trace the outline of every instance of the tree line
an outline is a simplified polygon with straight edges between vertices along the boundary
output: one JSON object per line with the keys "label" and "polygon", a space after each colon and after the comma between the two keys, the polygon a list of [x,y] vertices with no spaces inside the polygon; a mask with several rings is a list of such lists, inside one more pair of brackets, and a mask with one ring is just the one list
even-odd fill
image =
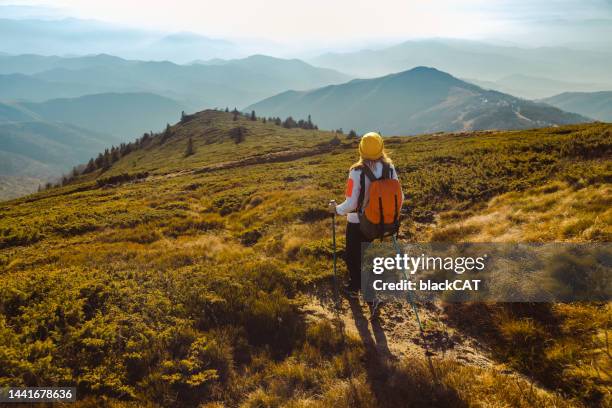
{"label": "tree line", "polygon": [[[290,116],[289,116],[284,120],[279,117],[258,117],[253,109],[250,113],[246,112],[242,112],[234,108],[231,112],[233,115],[233,120],[237,121],[240,116],[245,117],[252,121],[261,121],[264,123],[272,123],[278,126],[281,126],[288,129],[295,128],[299,128],[309,130],[317,130],[319,129],[317,125],[313,123],[310,113],[306,120],[302,119],[297,120]],[[225,107],[225,112],[230,113],[229,107]]]}

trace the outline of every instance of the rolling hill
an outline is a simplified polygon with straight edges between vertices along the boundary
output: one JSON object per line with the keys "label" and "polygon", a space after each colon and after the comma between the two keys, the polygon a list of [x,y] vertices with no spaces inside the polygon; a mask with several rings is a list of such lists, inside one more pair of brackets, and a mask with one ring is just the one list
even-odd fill
{"label": "rolling hill", "polygon": [[120,140],[112,138],[108,135],[98,133],[65,123],[57,123],[41,121],[0,122],[0,200],[12,198],[35,191],[38,186],[50,181],[55,181],[64,173],[68,173],[74,166],[87,160],[93,155],[102,150],[110,144],[118,144]]}
{"label": "rolling hill", "polygon": [[601,121],[612,122],[612,91],[604,91],[600,92],[567,92],[540,100],[543,102],[570,112],[575,112],[588,117]]}
{"label": "rolling hill", "polygon": [[0,96],[1,100],[42,101],[53,98],[68,97],[75,97],[91,93],[101,92],[101,87],[94,85],[71,83],[61,83],[42,80],[26,75],[17,73],[13,74],[0,75]]}
{"label": "rolling hill", "polygon": [[[590,304],[419,305],[427,332],[421,339],[408,303],[385,304],[377,319],[356,302],[340,299],[341,309],[334,315],[330,218],[324,207],[331,197],[342,197],[347,169],[356,159],[357,141],[331,132],[286,128],[218,111],[204,111],[187,117],[163,133],[144,139],[109,166],[79,176],[66,185],[0,204],[0,384],[75,384],[78,390],[77,408],[106,404],[117,406],[311,406],[315,407],[472,406],[480,405],[570,407],[607,406],[610,402],[605,330],[609,321],[609,306]],[[462,234],[496,240],[506,237],[568,241],[609,242],[609,173],[612,125],[597,123],[511,132],[478,132],[386,138],[408,197],[401,240],[425,241],[435,234],[452,240]],[[195,152],[185,155],[190,138]],[[344,249],[344,239],[339,237],[340,254]],[[504,226],[496,230],[492,217]],[[344,221],[337,234],[343,237]]]}
{"label": "rolling hill", "polygon": [[162,129],[169,123],[173,123],[180,117],[181,113],[186,107],[171,99],[150,93],[106,93],[82,96],[75,98],[67,98],[53,99],[38,103],[24,102],[17,105],[30,111],[43,120],[54,122],[64,122],[97,132],[112,135],[109,139],[125,141],[133,139],[149,131],[158,131]]}
{"label": "rolling hill", "polygon": [[63,172],[67,172],[76,166],[110,145],[118,145],[141,136],[145,132],[161,130],[178,119],[185,108],[173,100],[153,94],[141,93],[110,93],[90,95],[76,98],[53,99],[43,102],[0,103],[0,152],[2,156],[0,198],[15,197],[25,192],[32,192],[41,184],[59,178]]}
{"label": "rolling hill", "polygon": [[409,134],[448,131],[487,129],[522,129],[589,121],[578,114],[567,113],[551,106],[532,102],[494,91],[488,91],[432,68],[418,67],[407,71],[378,78],[354,80],[340,85],[333,85],[309,91],[288,91],[261,101],[245,108],[266,116],[303,116],[310,114],[321,127],[329,129],[342,128],[363,132],[375,129],[387,134]]}

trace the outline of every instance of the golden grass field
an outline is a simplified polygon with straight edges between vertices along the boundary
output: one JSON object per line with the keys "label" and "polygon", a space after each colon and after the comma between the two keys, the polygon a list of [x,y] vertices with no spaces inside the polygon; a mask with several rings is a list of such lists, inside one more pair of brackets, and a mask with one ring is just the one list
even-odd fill
{"label": "golden grass field", "polygon": [[[0,385],[77,385],[80,402],[74,406],[273,407],[343,407],[410,406],[521,407],[609,406],[612,366],[608,339],[612,315],[609,303],[441,305],[438,326],[477,343],[476,351],[492,362],[486,366],[468,363],[439,353],[433,357],[435,379],[424,356],[411,359],[382,358],[354,332],[344,337],[334,318],[315,318],[307,311],[314,298],[329,306],[332,273],[330,219],[324,208],[329,199],[341,200],[348,168],[356,159],[357,141],[331,132],[286,128],[218,111],[204,111],[189,117],[120,158],[107,169],[84,174],[59,187],[0,204]],[[611,178],[612,124],[597,123],[526,131],[478,132],[386,138],[386,145],[396,165],[407,197],[401,239],[419,241],[515,242],[609,242],[612,233]],[[342,221],[338,233],[341,253],[344,245]],[[184,155],[191,136],[195,154]],[[244,141],[231,136],[242,126]]]}

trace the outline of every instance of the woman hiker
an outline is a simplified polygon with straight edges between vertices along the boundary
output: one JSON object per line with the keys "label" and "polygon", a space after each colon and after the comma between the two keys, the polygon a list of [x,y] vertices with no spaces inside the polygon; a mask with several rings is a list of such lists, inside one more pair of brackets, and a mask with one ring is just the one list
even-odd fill
{"label": "woman hiker", "polygon": [[[367,243],[376,238],[365,234],[360,226],[360,221],[368,222],[363,216],[364,211],[368,206],[370,187],[373,181],[385,179],[398,180],[398,176],[390,159],[385,152],[383,139],[377,132],[369,132],[362,137],[359,144],[359,152],[360,158],[350,169],[345,192],[345,201],[338,205],[332,200],[329,204],[329,212],[341,215],[347,215],[345,260],[349,275],[348,293],[350,297],[357,298],[361,285],[361,271],[362,243]],[[396,190],[393,201],[395,208],[394,223],[399,229],[399,210],[402,204],[403,196],[399,182],[391,182]],[[378,224],[373,225],[376,229]]]}

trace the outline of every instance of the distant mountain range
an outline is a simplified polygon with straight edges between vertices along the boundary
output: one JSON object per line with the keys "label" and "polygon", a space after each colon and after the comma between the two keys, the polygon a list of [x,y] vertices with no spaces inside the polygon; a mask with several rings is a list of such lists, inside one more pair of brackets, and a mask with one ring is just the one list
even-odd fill
{"label": "distant mountain range", "polygon": [[[568,113],[545,104],[526,101],[500,92],[486,90],[434,69],[420,68],[372,79],[351,80],[350,76],[329,68],[320,68],[296,59],[282,59],[259,55],[238,59],[219,59],[197,60],[185,65],[164,61],[147,61],[129,60],[106,54],[75,57],[0,54],[0,182],[0,190],[15,192],[31,191],[39,183],[58,176],[110,145],[132,140],[147,131],[157,131],[179,119],[181,111],[192,112],[207,107],[230,108],[247,106],[259,115],[303,118],[310,114],[321,128],[364,131],[372,129],[398,134],[477,129],[515,129],[587,121],[583,115],[605,120],[605,101],[586,111],[584,101],[563,109],[578,113]],[[569,83],[515,75],[498,82],[473,81],[494,89],[504,86],[536,90],[539,83],[546,92]],[[190,41],[187,33],[183,39],[179,36],[171,41]],[[499,64],[497,60],[489,63],[488,69],[494,69]],[[72,143],[65,143],[61,135],[72,138]],[[372,63],[365,58],[363,68]],[[550,104],[562,104],[551,99]],[[507,56],[507,64],[514,57]],[[381,67],[388,63],[383,58]]]}
{"label": "distant mountain range", "polygon": [[174,99],[191,110],[198,110],[207,107],[243,106],[288,89],[308,89],[346,81],[351,77],[334,70],[314,67],[299,60],[289,60],[257,55],[242,59],[222,61],[218,64],[201,64],[179,65],[171,62],[141,61],[127,60],[107,55],[67,58],[20,55],[16,56],[0,56],[0,86],[0,99],[21,99],[37,101],[60,97],[73,97],[94,93],[117,92],[150,92]]}
{"label": "distant mountain range", "polygon": [[286,117],[290,115],[300,117],[311,114],[315,122],[323,129],[354,129],[360,132],[379,130],[386,134],[408,134],[449,131],[488,129],[520,129],[590,121],[586,117],[572,113],[568,113],[554,107],[521,99],[495,91],[488,91],[433,68],[418,67],[410,70],[377,78],[355,80],[339,85],[333,85],[309,91],[287,91],[249,106],[244,110],[255,110],[258,115]]}
{"label": "distant mountain range", "polygon": [[561,90],[568,91],[597,91],[602,89],[606,89],[608,85],[601,83],[581,83],[555,80],[542,77],[537,77],[519,74],[513,74],[494,81],[488,81],[464,78],[465,81],[473,83],[485,89],[495,90],[528,99],[539,99],[549,97],[556,94]]}
{"label": "distant mountain range", "polygon": [[[73,18],[1,18],[0,23],[0,50],[13,54],[22,53],[66,55],[80,55],[96,53],[107,53],[139,59],[154,60],[171,60],[179,62],[186,62],[195,58],[236,57],[244,54],[242,47],[226,40],[212,38],[188,32],[166,33],[157,31],[128,28],[99,21]],[[0,5],[0,14],[6,8]]]}
{"label": "distant mountain range", "polygon": [[[483,42],[459,40],[431,39],[407,41],[394,46],[380,49],[341,53],[329,53],[307,60],[316,66],[332,68],[357,77],[377,77],[393,72],[399,72],[418,66],[432,66],[462,78],[476,78],[480,81],[497,81],[506,77],[518,75],[545,78],[554,82],[546,84],[546,93],[533,94],[533,82],[512,80],[512,89],[504,88],[495,89],[526,97],[538,97],[549,96],[569,90],[580,90],[589,91],[598,89],[589,87],[589,84],[602,84],[606,90],[612,87],[612,76],[609,69],[612,65],[612,52],[580,50],[558,47],[522,48],[510,46],[501,46]],[[564,88],[565,83],[585,82],[578,88]],[[543,84],[538,83],[535,88],[540,88]]]}
{"label": "distant mountain range", "polygon": [[543,99],[541,101],[567,111],[574,112],[584,115],[597,120],[608,122],[612,122],[612,91],[602,91],[600,92],[568,92]]}

